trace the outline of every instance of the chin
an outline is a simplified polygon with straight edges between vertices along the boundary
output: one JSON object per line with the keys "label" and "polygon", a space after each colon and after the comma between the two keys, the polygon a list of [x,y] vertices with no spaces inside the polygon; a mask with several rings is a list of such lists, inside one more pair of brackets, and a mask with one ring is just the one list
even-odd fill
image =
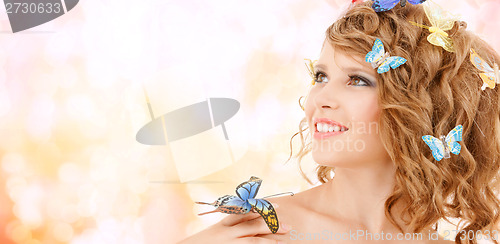
{"label": "chin", "polygon": [[332,153],[332,152],[317,153],[313,152],[312,155],[313,159],[318,165],[330,167],[347,167],[352,166],[353,159],[350,157],[345,157],[347,156],[345,152],[336,152]]}

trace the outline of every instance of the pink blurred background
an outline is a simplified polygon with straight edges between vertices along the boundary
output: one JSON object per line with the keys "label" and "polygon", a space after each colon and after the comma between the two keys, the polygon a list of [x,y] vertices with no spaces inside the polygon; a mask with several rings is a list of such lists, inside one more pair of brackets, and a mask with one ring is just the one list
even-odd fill
{"label": "pink blurred background", "polygon": [[[0,134],[0,243],[73,243],[173,243],[220,220],[225,214],[214,214],[197,217],[197,213],[210,210],[209,206],[195,206],[194,201],[212,201],[225,194],[233,194],[236,186],[253,175],[264,179],[259,196],[288,191],[296,192],[312,187],[300,176],[295,159],[285,164],[290,153],[289,142],[304,114],[297,102],[299,97],[306,94],[310,81],[304,65],[304,58],[316,59],[319,54],[325,30],[351,2],[346,0],[311,1],[307,0],[273,1],[207,1],[195,0],[175,1],[83,0],[72,10],[58,19],[23,32],[12,34],[4,6],[0,11]],[[142,87],[147,91],[155,116],[213,97],[229,97],[240,101],[239,122],[229,132],[231,148],[245,152],[226,168],[181,184],[177,169],[183,162],[173,162],[172,147],[143,145],[134,140],[136,132],[151,120]],[[499,14],[500,0],[443,1],[434,0],[449,11],[460,15],[468,24],[468,30],[473,30],[500,52]],[[304,163],[305,172],[311,176],[314,164],[309,156]],[[176,149],[196,154],[198,146]],[[294,141],[294,154],[300,142],[297,137]],[[217,164],[215,159],[207,159],[206,165]],[[210,142],[201,141],[202,147]]]}

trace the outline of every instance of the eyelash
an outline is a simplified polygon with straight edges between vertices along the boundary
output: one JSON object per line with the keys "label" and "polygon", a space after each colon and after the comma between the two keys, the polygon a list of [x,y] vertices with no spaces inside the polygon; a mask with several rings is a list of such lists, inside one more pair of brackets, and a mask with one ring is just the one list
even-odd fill
{"label": "eyelash", "polygon": [[[372,86],[371,82],[366,78],[362,76],[355,75],[351,75],[349,76],[350,80],[348,81],[358,80],[363,82],[367,84],[361,86]],[[316,71],[314,75],[314,81],[317,83],[323,83],[323,81],[319,81],[319,76],[322,75],[325,77],[323,78],[322,79],[322,80],[326,78],[327,78],[327,76],[324,72],[320,71]]]}

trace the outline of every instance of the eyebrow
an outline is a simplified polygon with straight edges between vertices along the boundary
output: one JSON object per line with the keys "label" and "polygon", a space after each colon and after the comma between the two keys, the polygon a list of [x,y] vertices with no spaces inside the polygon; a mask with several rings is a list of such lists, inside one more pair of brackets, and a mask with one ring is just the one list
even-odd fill
{"label": "eyebrow", "polygon": [[372,78],[376,80],[376,76],[373,75],[372,72],[367,71],[365,68],[353,67],[346,67],[342,69],[342,70],[348,73],[358,73],[356,72],[362,73],[366,75],[368,75],[372,77]]}
{"label": "eyebrow", "polygon": [[325,70],[326,72],[327,68],[326,65],[320,64],[316,64],[318,65],[314,65],[314,69],[316,70],[318,68],[322,70]]}

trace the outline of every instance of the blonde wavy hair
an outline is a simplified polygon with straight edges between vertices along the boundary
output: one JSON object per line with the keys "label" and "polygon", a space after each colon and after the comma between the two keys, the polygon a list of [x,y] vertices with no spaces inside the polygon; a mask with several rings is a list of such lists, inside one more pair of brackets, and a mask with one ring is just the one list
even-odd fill
{"label": "blonde wavy hair", "polygon": [[[500,88],[481,90],[482,81],[479,75],[480,71],[470,63],[468,51],[472,48],[491,65],[495,63],[500,64],[500,57],[489,45],[473,34],[465,30],[465,23],[457,20],[453,29],[448,32],[454,43],[456,52],[451,53],[426,41],[429,30],[412,25],[409,21],[431,26],[421,5],[397,6],[389,11],[377,13],[371,8],[372,2],[368,1],[353,6],[339,19],[326,30],[326,38],[331,45],[355,56],[363,57],[371,50],[375,39],[380,38],[391,55],[406,58],[407,62],[398,68],[382,74],[378,78],[378,91],[381,114],[379,122],[380,134],[385,148],[396,167],[395,179],[396,183],[392,193],[385,202],[385,214],[392,223],[404,232],[394,219],[391,210],[397,201],[408,203],[402,212],[409,220],[404,220],[412,232],[420,232],[425,228],[434,226],[436,231],[438,219],[449,217],[458,218],[467,223],[457,235],[455,241],[465,240],[469,243],[477,243],[476,236],[471,240],[466,236],[469,231],[488,233],[493,233],[499,220],[500,202],[497,197],[500,162]],[[437,162],[432,156],[431,151],[422,139],[422,135],[446,135],[458,124],[463,124],[463,140],[460,154]],[[295,136],[300,135],[302,146],[295,156],[300,164],[303,157],[311,151],[310,132],[305,118],[300,121],[299,130],[290,140],[290,147]],[[319,165],[316,172],[318,180],[322,183],[330,181],[335,168]],[[301,168],[302,175],[308,180]]]}

